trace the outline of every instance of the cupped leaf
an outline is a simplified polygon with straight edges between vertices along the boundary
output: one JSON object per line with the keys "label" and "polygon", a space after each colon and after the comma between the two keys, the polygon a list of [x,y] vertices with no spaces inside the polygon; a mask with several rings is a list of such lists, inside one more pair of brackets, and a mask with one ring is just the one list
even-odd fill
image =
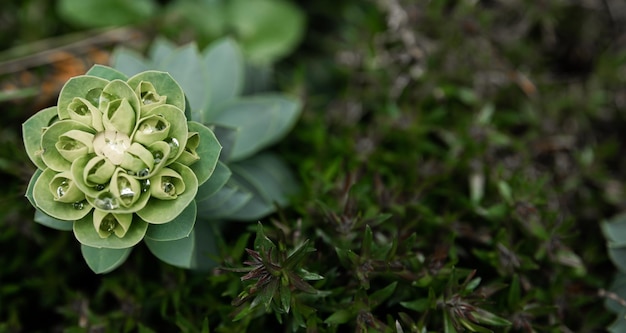
{"label": "cupped leaf", "polygon": [[140,181],[119,168],[118,168],[112,177],[111,180],[109,189],[116,199],[117,199],[121,206],[128,208],[133,206],[138,201],[141,196],[142,188]]}
{"label": "cupped leaf", "polygon": [[161,115],[154,114],[141,119],[140,120],[137,129],[133,135],[132,140],[147,146],[152,143],[157,141],[161,141],[167,138],[171,127],[170,122]]}
{"label": "cupped leaf", "polygon": [[108,188],[100,192],[95,196],[86,196],[87,202],[95,208],[106,212],[118,214],[127,214],[134,213],[144,208],[150,198],[149,192],[142,192],[137,200],[131,205],[127,207],[121,204],[121,199],[117,197],[114,193],[110,192],[110,187],[106,187]]}
{"label": "cupped leaf", "polygon": [[45,226],[58,230],[65,231],[69,231],[73,229],[73,221],[67,221],[56,219],[44,213],[38,209],[36,209],[34,217],[34,221]]}
{"label": "cupped leaf", "polygon": [[43,169],[47,168],[46,164],[43,162],[42,157],[43,152],[41,144],[42,134],[46,127],[50,126],[52,121],[57,115],[57,107],[50,107],[37,112],[22,124],[23,140],[25,149],[29,158],[39,169]]}
{"label": "cupped leaf", "polygon": [[129,227],[124,236],[120,238],[113,234],[106,238],[102,238],[94,227],[92,215],[88,215],[74,223],[73,231],[75,236],[80,243],[91,247],[98,248],[120,249],[129,248],[137,244],[144,238],[148,225],[149,224],[134,215]]}
{"label": "cupped leaf", "polygon": [[94,130],[79,122],[72,120],[62,120],[64,121],[59,121],[51,125],[43,134],[41,138],[41,145],[43,150],[42,159],[46,166],[56,171],[70,170],[70,162],[61,155],[57,148],[57,143],[62,135],[72,130],[82,131],[88,133],[94,133]]}
{"label": "cupped leaf", "polygon": [[123,264],[127,259],[132,250],[132,247],[120,249],[98,248],[92,247],[82,244],[81,245],[81,252],[87,264],[94,273],[103,274],[111,272]]}
{"label": "cupped leaf", "polygon": [[36,178],[33,188],[33,199],[37,208],[38,208],[48,215],[57,219],[68,221],[72,221],[80,219],[89,214],[92,207],[86,204],[81,205],[72,203],[68,203],[56,201],[54,196],[50,189],[49,183],[50,184],[57,173],[51,169],[46,169]]}
{"label": "cupped leaf", "polygon": [[119,80],[114,80],[105,86],[100,97],[100,103],[99,108],[104,112],[103,122],[107,130],[115,129],[124,133],[130,136],[140,115],[140,101],[134,90],[126,82]]}
{"label": "cupped leaf", "polygon": [[175,200],[180,195],[185,192],[185,182],[181,175],[180,175],[175,171],[169,168],[164,168],[152,177],[150,179],[150,193],[153,198],[164,200]]}
{"label": "cupped leaf", "polygon": [[193,201],[173,220],[164,224],[152,224],[149,226],[145,237],[157,241],[171,241],[181,239],[189,236],[193,229],[196,221],[196,216],[197,210],[195,201]]}
{"label": "cupped leaf", "polygon": [[84,98],[79,97],[75,97],[68,107],[68,112],[70,119],[77,121],[86,125],[92,128],[96,131],[100,131],[105,130],[103,126],[102,121],[103,116],[101,111],[94,105]]}
{"label": "cupped leaf", "polygon": [[79,202],[85,199],[85,195],[78,187],[74,181],[70,171],[63,171],[65,172],[58,173],[54,175],[49,185],[50,192],[52,193],[55,201],[66,203],[74,203]]}
{"label": "cupped leaf", "polygon": [[225,164],[220,161],[218,161],[214,170],[209,179],[203,184],[199,187],[198,192],[196,196],[196,200],[199,201],[206,199],[214,194],[222,188],[226,184],[232,173],[229,168]]}
{"label": "cupped leaf", "polygon": [[98,99],[101,91],[110,81],[98,77],[86,75],[80,75],[72,78],[66,82],[61,91],[57,102],[58,110],[58,115],[61,120],[69,118],[68,107],[75,97],[85,98],[86,99],[95,106],[98,106]]}
{"label": "cupped leaf", "polygon": [[119,238],[123,238],[126,234],[130,226],[133,219],[133,214],[114,214],[96,209],[93,214],[93,227],[101,238],[107,238],[113,235],[117,236]]}
{"label": "cupped leaf", "polygon": [[77,130],[70,130],[59,136],[58,140],[55,144],[55,147],[61,156],[71,163],[78,158],[93,152],[93,144],[94,134],[88,132]]}
{"label": "cupped leaf", "polygon": [[180,84],[187,97],[192,110],[204,110],[208,105],[210,96],[207,92],[208,80],[208,74],[195,43],[190,43],[175,50],[170,55],[158,68],[171,74],[174,79]]}
{"label": "cupped leaf", "polygon": [[153,109],[152,113],[160,115],[168,121],[170,125],[168,136],[164,141],[168,142],[170,146],[170,152],[167,159],[169,163],[175,161],[182,153],[186,145],[188,137],[188,127],[186,118],[181,110],[168,104],[157,107]]}
{"label": "cupped leaf", "polygon": [[157,93],[161,96],[167,96],[166,103],[174,106],[181,110],[185,110],[185,96],[181,87],[168,72],[150,70],[142,72],[132,77],[127,81],[130,86],[134,90],[144,81],[150,82],[154,87]]}
{"label": "cupped leaf", "polygon": [[[190,166],[196,175],[199,184],[202,185],[210,178],[214,171],[218,162],[220,154],[222,148],[214,133],[204,125],[191,121],[188,124],[189,131],[197,133],[199,141],[194,153],[201,158]],[[188,149],[189,143],[185,148]]]}
{"label": "cupped leaf", "polygon": [[225,38],[214,42],[203,52],[203,61],[208,73],[208,86],[209,100],[210,104],[206,112],[207,120],[212,118],[211,111],[216,110],[221,105],[232,100],[241,94],[243,88],[244,74],[244,63],[242,53],[237,43],[232,38]]}
{"label": "cupped leaf", "polygon": [[106,159],[106,158],[98,156],[91,157],[86,155],[72,162],[71,171],[74,182],[85,195],[93,197],[107,188],[111,177],[115,170],[115,166]]}
{"label": "cupped leaf", "polygon": [[109,81],[116,80],[121,80],[126,81],[128,78],[128,76],[121,72],[111,67],[98,64],[94,64],[85,74],[102,78]]}
{"label": "cupped leaf", "polygon": [[146,178],[153,174],[154,170],[155,158],[152,152],[141,144],[135,142],[130,145],[130,147],[124,152],[120,166],[126,170],[139,178]]}
{"label": "cupped leaf", "polygon": [[148,70],[152,67],[152,64],[147,60],[143,58],[140,54],[133,50],[123,47],[116,47],[111,56],[111,63],[112,67],[124,74],[130,76],[132,76]]}
{"label": "cupped leaf", "polygon": [[[184,165],[177,163],[173,163],[167,166],[177,172],[182,178],[185,184],[185,191],[179,195],[175,200],[160,200],[156,198],[151,198],[143,209],[139,210],[137,213],[142,219],[150,223],[158,224],[170,222],[175,218],[194,200],[198,187],[198,182],[196,176],[190,168]],[[150,187],[155,186],[151,181]]]}

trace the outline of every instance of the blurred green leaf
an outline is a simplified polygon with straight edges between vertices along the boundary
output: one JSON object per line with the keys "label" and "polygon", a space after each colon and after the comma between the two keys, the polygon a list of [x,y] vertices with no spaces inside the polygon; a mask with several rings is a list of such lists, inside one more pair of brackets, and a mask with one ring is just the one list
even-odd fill
{"label": "blurred green leaf", "polygon": [[244,76],[244,60],[238,45],[235,41],[229,38],[225,38],[214,42],[206,49],[203,52],[203,60],[208,73],[208,84],[209,100],[210,104],[208,108],[209,114],[204,115],[207,120],[212,118],[211,110],[217,110],[218,107],[240,95],[243,88]]}
{"label": "blurred green leaf", "polygon": [[157,4],[152,0],[136,0],[132,1],[116,0],[109,0],[105,1],[95,0],[60,0],[57,4],[57,9],[60,15],[66,20],[78,26],[90,28],[97,27],[116,26],[132,24],[137,24],[151,17],[157,10]]}
{"label": "blurred green leaf", "polygon": [[150,224],[146,233],[145,237],[149,238],[156,241],[169,241],[181,239],[189,236],[193,229],[196,222],[196,202],[192,201],[174,220],[164,224]]}

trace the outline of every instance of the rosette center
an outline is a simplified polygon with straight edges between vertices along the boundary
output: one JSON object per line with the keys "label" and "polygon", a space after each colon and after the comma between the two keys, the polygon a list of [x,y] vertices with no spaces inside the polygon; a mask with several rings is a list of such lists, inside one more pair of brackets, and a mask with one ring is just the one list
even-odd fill
{"label": "rosette center", "polygon": [[131,140],[126,134],[116,131],[104,131],[95,135],[93,142],[95,153],[106,158],[115,165],[120,165],[123,161],[125,152],[131,145]]}

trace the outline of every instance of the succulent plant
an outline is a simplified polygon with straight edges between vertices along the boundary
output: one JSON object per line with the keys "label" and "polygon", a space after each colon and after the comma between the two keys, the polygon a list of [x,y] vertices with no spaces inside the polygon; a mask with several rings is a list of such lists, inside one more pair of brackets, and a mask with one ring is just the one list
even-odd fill
{"label": "succulent plant", "polygon": [[[187,120],[185,97],[181,87],[167,72],[146,71],[129,78],[109,67],[95,66],[88,74],[71,78],[63,87],[56,106],[45,109],[32,116],[23,126],[23,138],[28,155],[38,168],[29,185],[27,196],[38,211],[37,221],[55,228],[73,231],[77,239],[83,246],[83,253],[88,263],[99,267],[114,268],[109,262],[122,263],[132,247],[147,237],[155,240],[170,241],[187,237],[193,228],[196,218],[195,198],[199,187],[210,178],[217,163],[221,147],[212,131],[199,123]],[[102,266],[101,260],[109,261],[107,265]]]}

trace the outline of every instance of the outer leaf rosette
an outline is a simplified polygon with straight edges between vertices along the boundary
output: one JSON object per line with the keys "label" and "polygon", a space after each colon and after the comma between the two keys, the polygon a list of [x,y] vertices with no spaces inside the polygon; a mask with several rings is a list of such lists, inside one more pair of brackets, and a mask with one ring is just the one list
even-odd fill
{"label": "outer leaf rosette", "polygon": [[[25,146],[30,158],[39,169],[32,177],[27,196],[40,213],[36,219],[49,226],[67,230],[69,224],[79,242],[83,244],[83,254],[91,268],[98,272],[110,271],[125,260],[131,248],[143,239],[147,233],[172,241],[189,236],[195,223],[196,207],[194,200],[199,186],[209,179],[217,163],[221,147],[212,131],[198,123],[188,121],[185,115],[185,97],[180,87],[168,73],[155,71],[142,72],[130,78],[108,67],[97,66],[87,74],[70,79],[61,90],[57,106],[40,111],[23,124]],[[180,228],[163,229],[162,225],[174,223]],[[152,226],[158,226],[159,230],[149,231]],[[177,230],[167,236],[166,230]]]}

